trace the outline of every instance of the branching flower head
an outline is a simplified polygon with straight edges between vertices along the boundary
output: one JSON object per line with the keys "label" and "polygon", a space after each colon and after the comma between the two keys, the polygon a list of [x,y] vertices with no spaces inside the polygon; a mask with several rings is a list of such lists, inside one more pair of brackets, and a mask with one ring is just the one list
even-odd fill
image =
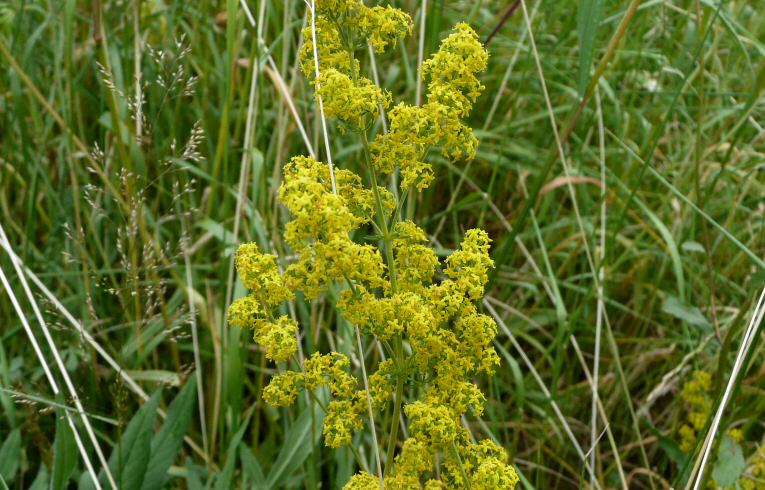
{"label": "branching flower head", "polygon": [[461,23],[454,27],[452,34],[442,41],[438,52],[423,64],[422,72],[428,83],[427,103],[422,106],[411,106],[400,102],[390,113],[390,131],[377,136],[372,146],[373,163],[380,172],[391,173],[398,167],[402,175],[402,188],[414,186],[421,190],[429,186],[433,179],[432,166],[425,162],[425,155],[431,147],[441,146],[441,154],[452,161],[473,159],[476,154],[477,141],[471,129],[461,121],[470,114],[472,104],[484,88],[476,76],[487,67],[488,53],[479,42],[476,34],[467,24]]}
{"label": "branching flower head", "polygon": [[293,404],[302,391],[329,395],[323,427],[325,444],[330,447],[348,445],[370,415],[391,413],[390,422],[397,428],[402,406],[410,434],[403,442],[390,435],[385,477],[362,472],[349,479],[345,489],[387,489],[513,488],[519,480],[503,449],[489,441],[473,442],[463,417],[482,415],[486,398],[475,380],[481,373],[492,374],[499,361],[492,342],[498,331],[495,321],[477,310],[494,264],[489,255],[490,238],[480,229],[468,230],[460,246],[441,264],[423,228],[398,216],[401,204],[379,179],[400,170],[401,188],[423,190],[436,178],[427,154],[437,147],[442,157],[454,162],[475,158],[477,140],[464,121],[484,87],[476,76],[486,68],[488,54],[468,24],[458,24],[421,69],[427,84],[427,102],[419,107],[400,102],[388,112],[389,131],[369,138],[381,108],[388,109],[392,96],[361,75],[361,58],[367,43],[380,53],[413,30],[411,18],[395,7],[366,7],[360,0],[318,0],[313,24],[306,27],[300,54],[301,67],[322,100],[325,115],[360,135],[369,182],[347,169],[334,166],[334,183],[328,166],[313,158],[298,155],[285,165],[278,197],[291,216],[284,230],[284,240],[293,253],[282,275],[276,256],[261,253],[255,245],[243,245],[236,255],[237,271],[251,293],[233,303],[228,312],[231,325],[253,329],[255,341],[264,347],[267,358],[278,362],[293,359],[298,344],[297,325],[290,316],[276,315],[274,310],[300,290],[308,300],[336,300],[338,315],[377,341],[385,355],[374,361],[362,356],[354,361],[373,369],[361,384],[349,357],[343,354],[314,352],[295,370],[285,370],[272,378],[262,397],[275,408]]}

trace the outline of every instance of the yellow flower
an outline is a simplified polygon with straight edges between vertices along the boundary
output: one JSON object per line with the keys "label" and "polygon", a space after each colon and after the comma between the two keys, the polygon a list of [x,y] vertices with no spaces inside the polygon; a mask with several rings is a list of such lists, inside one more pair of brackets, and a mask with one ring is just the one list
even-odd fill
{"label": "yellow flower", "polygon": [[448,107],[462,117],[467,116],[472,108],[472,103],[481,93],[485,87],[479,81],[475,75],[486,68],[488,61],[488,54],[479,41],[477,35],[467,23],[459,23],[453,29],[452,34],[442,41],[438,52],[430,59],[423,63],[421,70],[424,78],[429,81],[428,88],[428,101],[435,101]]}
{"label": "yellow flower", "polygon": [[348,75],[330,67],[320,74],[318,93],[322,98],[326,116],[336,118],[349,124],[355,129],[359,129],[363,126],[362,121],[365,116],[369,116],[372,121],[378,116],[380,106],[387,108],[390,102],[390,94],[380,89],[372,81],[360,76],[356,84]]}
{"label": "yellow flower", "polygon": [[405,412],[410,421],[410,430],[413,436],[419,438],[437,447],[450,445],[455,439],[457,435],[458,419],[450,409],[443,405],[438,405],[419,401],[406,405]]}
{"label": "yellow flower", "polygon": [[401,186],[404,190],[414,185],[419,190],[428,187],[434,178],[432,166],[423,160],[429,148],[440,145],[442,155],[452,161],[473,159],[476,153],[477,141],[471,129],[462,123],[460,119],[468,116],[472,108],[472,103],[484,88],[475,75],[484,70],[487,64],[488,54],[480,43],[476,34],[467,24],[461,23],[454,27],[452,34],[443,40],[437,53],[423,64],[422,72],[428,83],[427,104],[417,107],[400,103],[390,111],[390,128],[388,134],[378,134],[371,147],[374,166],[379,172],[392,173],[396,167],[400,168],[402,176]]}
{"label": "yellow flower", "polygon": [[256,243],[246,243],[239,246],[235,255],[235,265],[240,278],[245,287],[251,290],[251,294],[260,301],[270,306],[275,306],[293,297],[292,293],[285,285],[282,277],[277,268],[275,255],[261,253]]}
{"label": "yellow flower", "polygon": [[399,290],[415,292],[422,292],[425,284],[431,281],[438,263],[438,259],[432,249],[422,244],[427,243],[427,238],[423,230],[410,221],[400,221],[394,227],[394,238],[392,242],[394,252]]}
{"label": "yellow flower", "polygon": [[301,373],[290,371],[286,371],[278,374],[271,379],[268,385],[264,390],[263,395],[264,400],[270,405],[276,407],[286,406],[293,404],[303,386],[303,377]]}
{"label": "yellow flower", "polygon": [[273,321],[267,320],[261,320],[255,323],[254,340],[259,344],[263,345],[266,351],[267,358],[273,361],[278,362],[284,361],[293,355],[297,350],[297,323],[289,317],[285,315]]}
{"label": "yellow flower", "polygon": [[471,477],[471,489],[478,490],[512,489],[519,481],[519,477],[513,468],[497,458],[490,457],[482,460],[475,472]]}
{"label": "yellow flower", "polygon": [[[316,42],[319,60],[319,68],[320,74],[330,67],[346,74],[351,74],[351,63],[347,52],[343,46],[340,34],[331,21],[320,15],[316,20]],[[299,58],[302,72],[309,80],[313,80],[316,74],[314,56],[313,34],[311,24],[302,30],[303,44],[299,52]],[[359,66],[357,59],[353,65],[353,69],[358,74]]]}
{"label": "yellow flower", "polygon": [[344,490],[379,490],[381,487],[379,477],[370,474],[366,472],[361,472],[351,477],[351,478],[343,487]]}
{"label": "yellow flower", "polygon": [[401,10],[388,6],[375,6],[370,8],[365,7],[357,17],[353,23],[353,27],[357,32],[360,37],[368,39],[369,43],[377,53],[382,53],[390,43],[395,47],[399,37],[404,37],[412,32],[413,25],[411,17]]}
{"label": "yellow flower", "polygon": [[329,404],[324,422],[323,432],[325,437],[325,442],[328,447],[338,448],[351,442],[353,431],[360,430],[363,426],[361,415],[364,409],[362,404],[355,404],[348,400],[333,400]]}
{"label": "yellow flower", "polygon": [[237,299],[229,306],[227,313],[228,321],[230,324],[239,328],[246,328],[250,329],[255,328],[257,321],[261,319],[264,313],[258,299],[252,295],[248,295]]}

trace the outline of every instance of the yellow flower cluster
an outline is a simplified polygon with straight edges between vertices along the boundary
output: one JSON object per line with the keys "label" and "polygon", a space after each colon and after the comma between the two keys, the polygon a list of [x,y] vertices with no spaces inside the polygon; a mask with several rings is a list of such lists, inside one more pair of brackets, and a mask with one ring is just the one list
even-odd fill
{"label": "yellow flower cluster", "polygon": [[[355,40],[368,41],[377,52],[383,52],[389,44],[395,46],[398,38],[410,34],[412,30],[412,21],[410,16],[401,10],[388,6],[381,6],[367,7],[361,0],[317,0],[316,5],[320,18],[330,22],[340,34],[351,40],[351,36],[355,36]],[[339,48],[344,47],[340,43]]]}
{"label": "yellow flower cluster", "polygon": [[[711,394],[712,382],[710,374],[704,371],[697,370],[692,373],[692,379],[684,384],[680,395],[685,404],[687,410],[686,423],[681,426],[678,432],[680,437],[680,448],[688,454],[694,450],[699,432],[705,428],[712,409],[712,401]],[[746,471],[737,479],[735,488],[746,490],[765,490],[765,446],[762,446],[749,457]],[[740,445],[744,440],[744,434],[740,429],[732,428],[726,432],[727,436]],[[708,487],[714,490],[722,489],[713,478],[708,481]]]}
{"label": "yellow flower cluster", "polygon": [[[294,251],[299,254],[299,259],[287,267],[285,274],[285,282],[291,290],[301,289],[311,300],[325,290],[331,281],[345,279],[374,287],[382,286],[384,266],[379,251],[371,245],[359,244],[350,239],[348,234],[371,220],[374,215],[375,199],[373,191],[363,187],[359,176],[347,170],[335,169],[334,173],[337,193],[333,193],[329,170],[326,165],[309,157],[295,157],[284,169],[284,180],[279,191],[279,199],[291,213],[292,219],[286,226],[284,238]],[[388,213],[395,204],[393,196],[382,188],[384,212]]]}
{"label": "yellow flower cluster", "polygon": [[[399,489],[418,488],[424,479],[430,489],[442,483],[448,488],[513,488],[518,479],[512,467],[507,464],[504,452],[490,442],[472,443],[466,429],[461,424],[461,417],[470,412],[481,415],[485,398],[480,389],[470,381],[479,372],[491,373],[500,360],[490,343],[498,331],[493,319],[478,312],[473,302],[482,297],[492,262],[488,255],[489,237],[481,230],[469,230],[460,249],[447,258],[444,273],[446,279],[437,284],[430,284],[437,261],[420,242],[425,234],[411,222],[401,222],[395,244],[397,271],[404,271],[407,267],[416,272],[403,273],[398,277],[407,277],[406,290],[386,288],[381,296],[365,289],[345,290],[339,304],[344,316],[384,340],[399,335],[407,340],[412,353],[406,360],[404,372],[391,372],[390,381],[396,376],[424,376],[428,383],[420,398],[406,405],[404,410],[409,423],[410,436],[396,460],[394,473],[385,478],[386,488]],[[348,483],[347,489],[379,487],[379,478],[361,473]],[[432,472],[436,454],[440,454],[444,461],[441,480],[428,482],[428,475]]]}
{"label": "yellow flower cluster", "polygon": [[275,376],[264,390],[263,396],[267,403],[276,407],[292,404],[301,390],[305,389],[313,391],[326,385],[335,398],[330,402],[324,428],[325,438],[328,446],[338,447],[350,441],[351,429],[358,430],[362,425],[360,414],[363,409],[362,398],[354,391],[358,381],[348,372],[349,362],[346,356],[338,353],[323,355],[316,353],[304,362],[304,372],[286,371]]}
{"label": "yellow flower cluster", "polygon": [[680,445],[681,449],[685,452],[691,452],[695,448],[697,433],[702,430],[705,426],[711,410],[711,401],[709,398],[709,392],[711,388],[711,376],[706,372],[698,370],[693,372],[692,379],[684,384],[681,393],[681,397],[685,402],[688,410],[687,415],[687,419],[688,423],[681,426],[679,430],[679,434],[681,438]]}
{"label": "yellow flower cluster", "polygon": [[[428,444],[411,437],[405,441],[402,451],[396,459],[397,467],[396,475],[384,477],[385,488],[392,490],[408,490],[422,488],[426,490],[471,488],[477,490],[514,489],[520,478],[513,469],[504,462],[507,457],[504,449],[490,441],[483,441],[477,444],[465,444],[460,440],[453,443],[450,451],[445,451],[441,459],[441,479],[429,478],[423,482],[420,475],[427,473],[433,468],[436,457],[434,452]],[[372,474],[361,472],[352,477],[345,486],[345,490],[376,490],[380,488],[380,479]],[[463,428],[460,437],[470,438]]]}
{"label": "yellow flower cluster", "polygon": [[750,459],[748,471],[749,475],[743,477],[737,482],[743,490],[765,490],[765,445],[761,445],[760,447]]}
{"label": "yellow flower cluster", "polygon": [[238,248],[235,258],[236,267],[243,284],[251,291],[248,295],[238,299],[231,304],[228,311],[228,319],[229,323],[240,328],[254,329],[254,340],[264,347],[268,358],[277,362],[285,361],[297,351],[297,323],[287,315],[274,318],[272,310],[281,303],[294,297],[277,268],[275,255],[261,253],[255,243],[247,243]]}
{"label": "yellow flower cluster", "polygon": [[[283,236],[295,257],[280,274],[275,256],[261,253],[254,244],[244,244],[236,254],[237,271],[251,293],[233,303],[228,312],[230,324],[255,330],[255,341],[263,345],[270,360],[286,360],[296,351],[297,325],[287,317],[274,318],[273,310],[299,290],[311,301],[334,285],[340,291],[337,306],[342,317],[379,341],[386,353],[369,375],[367,391],[353,374],[349,359],[341,353],[311,354],[298,369],[283,371],[272,378],[262,397],[275,408],[293,404],[302,391],[327,390],[331,394],[323,427],[325,442],[330,448],[350,444],[354,433],[363,428],[369,407],[396,428],[403,407],[410,437],[399,442],[395,430],[381,441],[389,447],[384,483],[389,489],[513,489],[519,480],[503,449],[489,440],[474,442],[462,418],[482,415],[485,396],[473,380],[482,374],[492,374],[500,361],[491,343],[498,331],[494,320],[478,310],[493,262],[489,256],[490,238],[483,229],[468,230],[460,246],[442,264],[429,244],[426,233],[413,222],[398,219],[399,202],[376,178],[400,169],[403,188],[424,189],[433,180],[433,168],[424,160],[431,147],[440,146],[442,156],[454,160],[474,158],[477,141],[470,128],[463,123],[483,87],[475,75],[484,69],[489,57],[472,28],[459,23],[421,70],[428,87],[427,102],[421,107],[400,103],[390,111],[390,132],[367,138],[380,106],[387,107],[392,97],[361,75],[357,54],[368,42],[378,53],[412,31],[411,17],[394,7],[366,7],[360,0],[318,0],[315,24],[320,77],[315,79],[313,30],[307,26],[300,54],[302,71],[315,82],[327,115],[339,120],[361,135],[370,183],[351,171],[335,167],[333,181],[328,166],[310,157],[298,156],[285,165],[278,198],[291,215]],[[381,477],[360,472],[345,485],[346,489],[379,489]],[[369,235],[372,230],[374,243],[355,242],[351,237]]]}
{"label": "yellow flower cluster", "polygon": [[371,116],[372,120],[378,116],[380,106],[387,108],[390,102],[390,94],[382,90],[369,80],[365,78],[360,78],[357,84],[347,75],[331,67],[320,74],[319,85],[317,93],[323,98],[325,114],[329,117],[334,117],[347,123],[353,128],[361,128],[367,115]]}
{"label": "yellow flower cluster", "polygon": [[[354,48],[367,42],[378,52],[382,52],[390,45],[395,45],[398,38],[410,34],[412,27],[411,18],[401,10],[390,7],[368,7],[358,0],[327,0],[316,2],[317,16],[315,30],[309,25],[303,31],[304,43],[300,51],[301,68],[306,77],[316,82],[317,94],[322,98],[326,115],[338,119],[356,130],[364,128],[367,120],[372,121],[378,116],[380,107],[388,108],[391,98],[390,94],[376,86],[372,81],[360,75],[359,63],[354,56]],[[316,63],[314,49],[315,34],[319,76],[316,81]]]}
{"label": "yellow flower cluster", "polygon": [[421,71],[428,84],[427,103],[422,106],[415,106],[399,103],[390,113],[390,131],[386,134],[378,134],[371,148],[375,167],[382,173],[391,173],[398,167],[403,175],[401,186],[405,189],[415,185],[419,191],[428,187],[434,178],[432,166],[423,160],[430,147],[441,146],[441,155],[453,161],[474,159],[477,141],[470,127],[466,126],[461,119],[468,116],[472,108],[472,103],[480,94],[484,88],[475,75],[484,70],[488,61],[488,54],[479,41],[475,32],[464,22],[455,26],[451,35],[443,40],[437,53],[423,64]]}

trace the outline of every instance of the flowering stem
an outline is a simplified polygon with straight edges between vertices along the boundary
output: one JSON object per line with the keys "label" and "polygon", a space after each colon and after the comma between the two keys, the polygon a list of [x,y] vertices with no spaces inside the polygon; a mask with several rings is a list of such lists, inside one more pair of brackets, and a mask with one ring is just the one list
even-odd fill
{"label": "flowering stem", "polygon": [[[384,474],[388,474],[389,470],[393,465],[394,455],[398,433],[399,419],[400,417],[403,398],[403,377],[399,374],[397,377],[393,416],[391,422],[391,427],[387,451],[385,469]],[[395,361],[398,364],[403,355],[402,339],[398,335],[395,339],[396,358]]]}
{"label": "flowering stem", "polygon": [[[375,199],[377,219],[385,252],[391,286],[391,291],[394,295],[397,290],[397,276],[392,247],[392,238],[384,210],[379,190],[376,172],[372,162],[370,147],[366,126],[366,116],[363,116],[360,127],[360,133],[365,161],[369,174]],[[399,422],[403,401],[404,379],[399,372],[396,383],[396,391],[385,465],[384,475],[389,473],[389,469],[393,466],[394,456],[398,433]],[[399,371],[400,371],[404,356],[402,335],[397,335],[393,338],[394,344],[394,354],[393,359]],[[348,48],[353,84],[358,86],[358,75],[354,69],[355,63],[355,54],[351,43],[348,43]],[[392,216],[395,222],[397,213]]]}
{"label": "flowering stem", "polygon": [[[392,239],[386,218],[383,213],[382,201],[379,192],[376,175],[371,159],[366,131],[361,131],[362,140],[366,162],[369,171],[378,211],[379,226],[382,231],[382,239],[384,246],[391,284],[391,290],[394,294],[397,290],[397,281],[395,264],[392,247]],[[399,373],[396,383],[396,392],[386,459],[385,470],[385,475],[393,465],[394,454],[397,440],[399,421],[403,399],[404,378]],[[397,335],[393,338],[394,344],[394,362],[399,369],[404,357],[402,337]]]}
{"label": "flowering stem", "polygon": [[[391,284],[391,290],[394,294],[397,290],[397,283],[395,263],[393,255],[391,234],[384,214],[375,171],[371,161],[368,138],[365,129],[361,133],[365,157],[371,180],[376,202],[379,226],[382,231],[382,239],[384,246]],[[399,422],[402,407],[404,382],[403,376],[398,374],[396,384],[396,391],[393,414],[387,451],[385,470],[385,475],[393,465],[394,456],[397,439]],[[403,342],[400,335],[395,335],[394,340],[394,362],[400,370],[404,355],[403,348]]]}

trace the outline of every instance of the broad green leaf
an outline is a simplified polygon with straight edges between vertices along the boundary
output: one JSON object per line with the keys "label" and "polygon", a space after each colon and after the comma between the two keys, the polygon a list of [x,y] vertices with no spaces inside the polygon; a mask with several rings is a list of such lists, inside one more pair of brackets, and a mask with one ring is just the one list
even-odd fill
{"label": "broad green leaf", "polygon": [[129,445],[124,441],[122,445],[122,452],[123,456],[121,464],[115,476],[121,489],[128,490],[141,490],[143,487],[144,476],[149,463],[150,453],[150,444],[153,433],[152,427],[154,418],[152,414],[145,419],[149,422],[139,430],[135,437],[131,440]]}
{"label": "broad green leaf", "polygon": [[14,429],[7,437],[0,448],[0,474],[8,485],[14,481],[19,466],[21,453],[21,434],[19,429]]}
{"label": "broad green leaf", "polygon": [[193,463],[192,459],[187,457],[185,465],[186,471],[186,486],[188,490],[204,490],[206,487],[202,483],[200,475],[200,471],[198,467]]}
{"label": "broad green leaf", "polygon": [[[236,432],[239,427],[241,412],[241,402],[245,384],[241,353],[241,342],[242,330],[239,328],[229,328],[229,345],[231,346],[226,357],[225,373],[225,377],[228,387],[227,391],[228,404],[234,416],[232,422],[231,432]],[[249,336],[249,331],[245,335],[246,340]]]}
{"label": "broad green leaf", "polygon": [[[47,466],[43,463],[41,464],[37,475],[31,485],[29,486],[28,490],[48,490],[51,486],[49,479],[50,476],[48,470]],[[74,453],[76,455],[76,448]]]}
{"label": "broad green leaf", "polygon": [[662,303],[662,311],[684,321],[693,326],[706,327],[710,327],[710,324],[701,311],[696,307],[685,304],[675,297],[671,296]]}
{"label": "broad green leaf", "polygon": [[657,438],[660,447],[677,466],[681,468],[686,464],[689,456],[681,450],[678,444],[675,440],[669,438],[656,428],[652,423],[645,419],[644,422],[648,427],[649,431]]}
{"label": "broad green leaf", "polygon": [[[135,414],[126,427],[120,439],[113,449],[108,464],[111,473],[120,488],[125,490],[142,489],[145,473],[150,459],[149,442],[153,433],[153,427],[156,416],[156,412],[160,402],[161,390],[158,390]],[[102,488],[109,488],[109,483],[103,470],[99,474],[99,478]],[[81,481],[81,488],[94,488],[89,478],[84,477]]]}
{"label": "broad green leaf", "polygon": [[259,463],[250,450],[250,449],[244,446],[240,446],[240,458],[243,472],[246,474],[255,490],[266,490],[266,479]]}
{"label": "broad green leaf", "polygon": [[52,473],[51,477],[50,486],[51,490],[57,490],[66,488],[73,471],[77,464],[78,458],[78,453],[72,430],[68,423],[63,410],[60,408],[57,412],[56,430],[53,451]]}
{"label": "broad green leaf", "polygon": [[316,404],[314,404],[314,423],[315,433],[311,439],[312,425],[311,409],[305,409],[291,426],[287,433],[280,452],[269,474],[266,484],[266,488],[279,488],[295,469],[299,468],[313,450],[314,446],[321,437],[324,414]]}
{"label": "broad green leaf", "polygon": [[251,417],[248,415],[237,432],[236,432],[232,438],[227,451],[226,461],[222,470],[218,477],[215,486],[215,490],[227,490],[233,487],[232,482],[237,450],[247,428]]}
{"label": "broad green leaf", "polygon": [[191,423],[193,411],[196,401],[196,377],[193,375],[188,378],[187,382],[168,409],[167,417],[159,431],[153,438],[151,442],[151,456],[144,480],[142,490],[157,490],[162,487],[167,476],[168,469],[175,460],[183,442],[184,437]]}
{"label": "broad green leaf", "polygon": [[733,487],[745,469],[746,464],[741,446],[737,443],[729,436],[725,435],[720,444],[718,451],[717,460],[714,466],[712,475],[719,487]]}

